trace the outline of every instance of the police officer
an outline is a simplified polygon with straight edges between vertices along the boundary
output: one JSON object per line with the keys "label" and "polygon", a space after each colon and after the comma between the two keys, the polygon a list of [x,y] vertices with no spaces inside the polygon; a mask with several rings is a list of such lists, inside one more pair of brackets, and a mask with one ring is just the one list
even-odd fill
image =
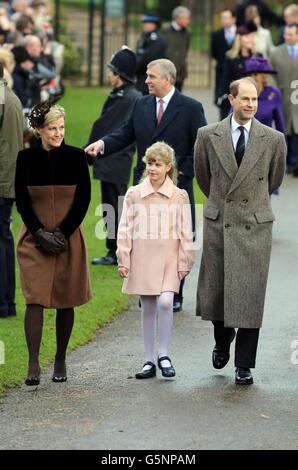
{"label": "police officer", "polygon": [[159,31],[160,19],[156,14],[147,14],[143,16],[143,32],[137,43],[136,49],[137,61],[137,68],[136,72],[137,76],[137,82],[136,86],[142,93],[144,95],[148,94],[148,88],[145,82],[147,75],[147,64],[154,60],[166,57],[166,45],[164,37]]}
{"label": "police officer", "polygon": [[[107,229],[106,245],[108,252],[106,256],[92,259],[92,264],[97,265],[117,265],[116,250],[117,246],[116,242],[118,225],[118,221],[120,217],[118,202],[121,207],[121,196],[124,196],[126,192],[131,170],[133,154],[136,146],[132,144],[122,150],[110,155],[108,159],[89,159],[89,163],[93,163],[94,167],[93,172],[94,178],[101,180],[101,197]],[[112,56],[111,60],[108,65],[108,78],[113,88],[104,105],[100,117],[94,122],[87,145],[110,133],[122,125],[135,101],[141,94],[135,89],[136,57],[134,52],[123,45],[123,48]]]}

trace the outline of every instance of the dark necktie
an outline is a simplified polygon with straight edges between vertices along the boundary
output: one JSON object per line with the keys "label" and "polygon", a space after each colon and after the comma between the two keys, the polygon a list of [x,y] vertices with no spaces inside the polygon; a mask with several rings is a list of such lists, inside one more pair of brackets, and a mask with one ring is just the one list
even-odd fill
{"label": "dark necktie", "polygon": [[240,135],[238,139],[236,148],[235,153],[235,155],[238,167],[239,167],[242,161],[245,151],[245,139],[244,128],[243,126],[239,126],[238,128],[240,131]]}

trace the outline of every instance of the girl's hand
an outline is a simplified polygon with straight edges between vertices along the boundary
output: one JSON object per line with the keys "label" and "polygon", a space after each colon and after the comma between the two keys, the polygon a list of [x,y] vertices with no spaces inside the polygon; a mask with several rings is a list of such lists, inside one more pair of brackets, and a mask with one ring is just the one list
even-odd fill
{"label": "girl's hand", "polygon": [[179,270],[178,275],[180,281],[186,277],[189,273],[189,271],[180,271]]}
{"label": "girl's hand", "polygon": [[118,273],[120,277],[125,278],[127,278],[129,274],[129,269],[125,267],[121,266],[118,269]]}

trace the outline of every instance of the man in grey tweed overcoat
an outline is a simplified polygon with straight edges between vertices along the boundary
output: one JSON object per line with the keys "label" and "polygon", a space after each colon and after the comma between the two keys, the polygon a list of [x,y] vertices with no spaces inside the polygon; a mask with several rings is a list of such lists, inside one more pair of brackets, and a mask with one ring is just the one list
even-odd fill
{"label": "man in grey tweed overcoat", "polygon": [[212,354],[212,364],[217,369],[221,369],[228,363],[230,346],[235,336],[234,328],[238,328],[235,349],[236,384],[253,384],[253,379],[250,369],[255,367],[255,363],[259,333],[262,322],[272,240],[272,228],[274,217],[272,212],[270,196],[274,190],[280,186],[285,171],[286,146],[284,137],[281,133],[262,124],[254,118],[258,104],[256,84],[251,78],[245,78],[231,83],[229,99],[234,113],[219,123],[211,124],[199,129],[195,147],[195,173],[199,186],[208,199],[204,211],[203,250],[197,292],[197,315],[206,320],[212,321],[214,326],[215,347]]}

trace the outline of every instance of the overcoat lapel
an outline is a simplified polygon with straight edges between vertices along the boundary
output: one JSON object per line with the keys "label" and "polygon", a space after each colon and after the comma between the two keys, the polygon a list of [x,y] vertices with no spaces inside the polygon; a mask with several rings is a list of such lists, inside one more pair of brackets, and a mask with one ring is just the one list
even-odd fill
{"label": "overcoat lapel", "polygon": [[233,181],[237,173],[238,169],[236,161],[234,154],[231,131],[231,127],[230,123],[231,117],[228,117],[221,121],[215,130],[213,135],[210,135],[210,140],[215,151],[224,169],[229,177]]}
{"label": "overcoat lapel", "polygon": [[[180,95],[178,91],[176,90],[167,107],[161,120],[159,125],[155,128],[155,131],[153,137],[155,140],[159,134],[160,135],[169,124],[175,119],[177,114],[178,114],[181,104]],[[155,99],[154,97],[154,101],[155,103]],[[156,118],[155,121],[156,123]]]}

